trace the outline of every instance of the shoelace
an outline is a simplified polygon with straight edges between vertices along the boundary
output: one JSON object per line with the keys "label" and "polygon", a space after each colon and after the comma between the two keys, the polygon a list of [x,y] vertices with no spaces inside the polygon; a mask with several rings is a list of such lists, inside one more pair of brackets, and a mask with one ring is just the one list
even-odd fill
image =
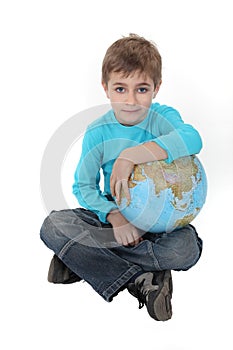
{"label": "shoelace", "polygon": [[157,285],[153,285],[149,282],[146,281],[146,279],[143,279],[137,286],[137,292],[136,290],[137,295],[136,296],[139,302],[139,309],[143,308],[146,302],[146,298],[149,292],[153,290],[158,290],[159,286]]}

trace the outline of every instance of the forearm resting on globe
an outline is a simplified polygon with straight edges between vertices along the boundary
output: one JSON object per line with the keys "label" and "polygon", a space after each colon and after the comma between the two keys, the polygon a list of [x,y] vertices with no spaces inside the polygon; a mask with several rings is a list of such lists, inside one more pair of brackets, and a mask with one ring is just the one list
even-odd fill
{"label": "forearm resting on globe", "polygon": [[153,161],[158,160],[162,160],[167,159],[168,156],[166,151],[162,148],[155,142],[151,141],[152,142],[147,142],[141,145],[140,145],[133,147],[128,148],[122,151],[118,158],[122,158],[132,162],[135,165]]}

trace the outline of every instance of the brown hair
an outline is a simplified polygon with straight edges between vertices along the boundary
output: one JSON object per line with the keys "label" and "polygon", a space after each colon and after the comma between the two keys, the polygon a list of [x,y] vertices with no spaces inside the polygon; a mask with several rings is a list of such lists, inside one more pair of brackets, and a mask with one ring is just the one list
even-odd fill
{"label": "brown hair", "polygon": [[110,73],[115,72],[121,72],[124,77],[128,77],[132,73],[139,70],[139,73],[147,75],[154,81],[155,87],[161,80],[162,60],[159,52],[155,44],[151,41],[146,40],[146,39],[135,34],[129,34],[129,37],[124,37],[118,40],[111,45],[106,52],[102,65],[102,82],[106,84],[108,83],[110,77]]}

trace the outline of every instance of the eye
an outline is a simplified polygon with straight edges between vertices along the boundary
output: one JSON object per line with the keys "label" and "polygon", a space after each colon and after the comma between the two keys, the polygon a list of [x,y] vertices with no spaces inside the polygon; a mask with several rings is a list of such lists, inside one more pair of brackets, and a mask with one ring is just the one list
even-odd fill
{"label": "eye", "polygon": [[140,87],[140,89],[139,87],[137,91],[142,94],[147,92],[148,90],[148,89],[144,87]]}
{"label": "eye", "polygon": [[116,92],[121,93],[125,92],[125,89],[122,87],[118,87],[114,90],[116,90]]}

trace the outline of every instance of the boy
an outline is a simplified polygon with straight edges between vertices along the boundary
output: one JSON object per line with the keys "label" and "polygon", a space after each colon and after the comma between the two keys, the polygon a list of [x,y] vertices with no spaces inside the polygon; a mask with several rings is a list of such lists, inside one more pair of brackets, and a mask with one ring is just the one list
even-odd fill
{"label": "boy", "polygon": [[[172,283],[171,270],[187,270],[199,260],[202,248],[202,242],[192,225],[167,233],[156,234],[139,230],[124,218],[117,208],[122,189],[130,202],[128,180],[135,164],[158,160],[172,161],[177,158],[198,153],[202,146],[199,134],[191,125],[184,124],[178,112],[172,108],[152,102],[159,90],[161,83],[161,57],[155,45],[142,37],[132,34],[118,40],[109,47],[104,58],[102,68],[102,85],[113,108],[94,122],[87,128],[83,141],[81,157],[76,170],[73,191],[82,207],[72,210],[53,211],[45,220],[41,229],[41,237],[47,246],[55,252],[49,269],[48,280],[54,283],[70,283],[84,279],[107,301],[111,301],[120,291],[126,288],[134,296],[138,298],[140,309],[145,303],[149,315],[156,320],[164,321],[172,318]],[[100,190],[100,168],[104,175],[104,191]]]}

